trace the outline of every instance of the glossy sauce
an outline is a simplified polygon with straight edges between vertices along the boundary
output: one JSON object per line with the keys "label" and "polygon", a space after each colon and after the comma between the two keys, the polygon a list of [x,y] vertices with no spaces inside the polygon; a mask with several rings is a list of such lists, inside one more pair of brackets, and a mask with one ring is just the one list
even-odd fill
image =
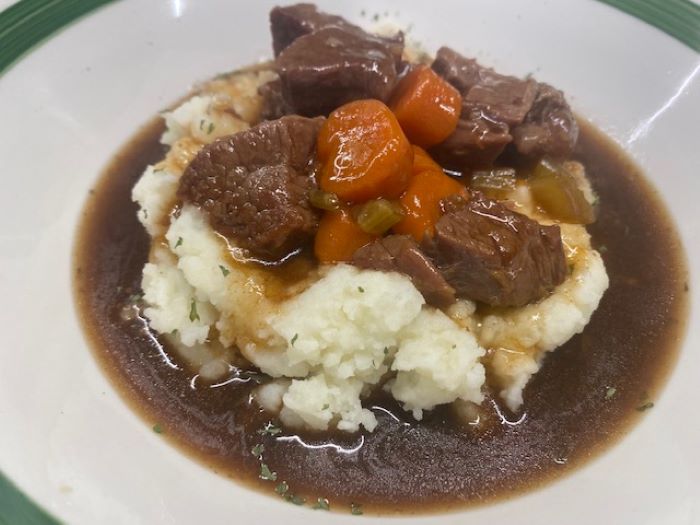
{"label": "glossy sauce", "polygon": [[[136,205],[130,201],[130,190],[146,166],[163,158],[164,151],[157,141],[163,124],[154,120],[119,152],[90,195],[84,211],[75,252],[75,290],[79,313],[93,350],[110,378],[136,410],[167,439],[220,473],[255,486],[276,498],[275,485],[284,480],[293,494],[306,497],[309,505],[319,497],[329,498],[332,509],[349,510],[351,503],[362,504],[364,512],[420,513],[483,503],[530,489],[578,466],[616,441],[654,400],[674,361],[683,333],[688,293],[684,257],[674,227],[657,197],[632,162],[604,136],[584,123],[575,158],[583,162],[601,201],[599,219],[589,229],[604,258],[611,284],[586,331],[546,357],[543,367],[525,389],[523,413],[513,415],[489,399],[485,403],[488,424],[479,432],[457,419],[450,408],[437,408],[417,424],[388,397],[381,394],[367,401],[380,422],[375,432],[295,435],[284,430],[275,437],[258,433],[270,419],[249,398],[261,376],[234,368],[229,379],[206,385],[149,331],[141,316],[127,321],[121,314],[131,295],[140,291],[141,270],[148,256],[149,238],[136,219]],[[277,482],[260,480],[260,460],[251,454],[254,445],[264,444],[264,463],[277,474]]]}

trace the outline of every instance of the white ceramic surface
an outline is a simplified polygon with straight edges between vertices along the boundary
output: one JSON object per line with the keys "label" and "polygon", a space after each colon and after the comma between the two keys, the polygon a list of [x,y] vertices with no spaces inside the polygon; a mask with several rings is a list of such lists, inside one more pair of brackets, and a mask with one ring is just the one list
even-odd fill
{"label": "white ceramic surface", "polygon": [[[192,82],[270,55],[266,16],[272,2],[170,0],[161,2],[130,0],[110,5],[79,21],[24,58],[0,79],[0,289],[3,301],[0,316],[0,470],[53,515],[71,524],[112,524],[271,523],[275,517],[296,524],[357,522],[358,517],[311,512],[244,488],[214,474],[173,449],[123,403],[96,364],[77,324],[70,285],[71,255],[75,227],[85,194],[113,153],[150,116],[187,91]],[[412,25],[411,34],[433,51],[444,42],[503,71],[521,75],[530,72],[564,90],[578,111],[608,132],[640,162],[673,211],[687,250],[693,277],[700,274],[700,132],[700,56],[677,41],[640,21],[597,2],[568,0],[360,1],[319,1],[328,10],[359,20],[360,11],[398,13],[398,22]],[[700,420],[693,414],[700,395],[700,318],[694,309],[681,358],[664,393],[639,426],[617,446],[578,471],[545,488],[509,501],[461,513],[400,519],[400,523],[574,524],[700,524]],[[691,281],[694,303],[700,295]],[[379,522],[380,518],[364,517],[364,523]]]}

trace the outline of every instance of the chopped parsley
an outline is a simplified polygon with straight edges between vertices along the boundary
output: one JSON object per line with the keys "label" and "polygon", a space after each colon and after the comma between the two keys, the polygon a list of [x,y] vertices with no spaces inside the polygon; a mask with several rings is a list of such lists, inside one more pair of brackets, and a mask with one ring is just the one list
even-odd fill
{"label": "chopped parsley", "polygon": [[284,497],[286,501],[300,506],[305,504],[306,500],[306,499],[300,496],[293,494],[288,494]]}
{"label": "chopped parsley", "polygon": [[197,321],[201,320],[200,319],[197,309],[196,302],[193,298],[191,301],[190,309],[189,318],[191,322]]}
{"label": "chopped parsley", "polygon": [[358,504],[352,503],[351,504],[351,514],[354,515],[362,515],[363,513],[362,506]]}
{"label": "chopped parsley", "polygon": [[365,290],[362,286],[358,286],[357,288],[360,293],[364,293],[365,291]]}
{"label": "chopped parsley", "polygon": [[263,444],[257,444],[251,449],[251,454],[259,459],[260,459],[263,453],[265,448]]}
{"label": "chopped parsley", "polygon": [[385,347],[384,350],[384,354],[385,356],[388,355],[389,351],[388,347]]}
{"label": "chopped parsley", "polygon": [[288,492],[289,488],[289,487],[286,481],[283,481],[276,485],[275,490],[276,493],[282,496],[286,494]]}
{"label": "chopped parsley", "polygon": [[640,412],[643,412],[647,410],[652,408],[654,405],[654,403],[650,401],[649,401],[637,407],[636,410]]}
{"label": "chopped parsley", "polygon": [[178,237],[178,239],[174,247],[175,248],[177,248],[183,244],[183,239],[182,237]]}
{"label": "chopped parsley", "polygon": [[225,267],[226,266],[220,265],[219,266],[219,267],[224,277],[226,277],[230,274],[230,270]]}
{"label": "chopped parsley", "polygon": [[270,422],[268,422],[263,429],[258,430],[258,433],[262,435],[267,435],[274,436],[280,433],[281,433],[281,429]]}
{"label": "chopped parsley", "polygon": [[326,510],[326,511],[330,509],[329,500],[326,498],[322,498],[318,497],[316,503],[311,507],[315,510]]}
{"label": "chopped parsley", "polygon": [[215,126],[213,122],[210,122],[207,129],[207,134],[211,134],[215,128]]}
{"label": "chopped parsley", "polygon": [[611,398],[614,397],[617,391],[615,387],[608,387],[606,391],[605,398],[606,400]]}
{"label": "chopped parsley", "polygon": [[291,346],[295,346],[294,345],[298,338],[298,333],[295,333],[291,340],[290,341]]}
{"label": "chopped parsley", "polygon": [[264,463],[261,463],[260,473],[259,475],[260,479],[267,481],[277,481],[277,473],[270,470],[268,466]]}
{"label": "chopped parsley", "polygon": [[139,302],[143,297],[144,296],[143,292],[140,292],[132,294],[128,297],[128,302],[131,304],[135,304]]}
{"label": "chopped parsley", "polygon": [[331,406],[327,403],[323,405],[322,410],[326,410],[330,408],[328,407]]}
{"label": "chopped parsley", "polygon": [[203,130],[203,128],[205,121],[204,119],[200,119],[199,128],[201,130]]}
{"label": "chopped parsley", "polygon": [[153,431],[157,434],[162,434],[165,432],[159,423],[156,423],[152,428]]}

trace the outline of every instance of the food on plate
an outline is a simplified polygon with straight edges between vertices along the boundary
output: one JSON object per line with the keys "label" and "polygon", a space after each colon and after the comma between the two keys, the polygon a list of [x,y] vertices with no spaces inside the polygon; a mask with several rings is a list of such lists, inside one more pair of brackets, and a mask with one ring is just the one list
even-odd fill
{"label": "food on plate", "polygon": [[[95,321],[96,332],[118,371],[178,440],[213,463],[263,484],[278,480],[277,493],[292,502],[318,501],[384,507],[417,500],[433,504],[478,500],[514,490],[546,469],[541,461],[580,457],[594,445],[590,438],[580,434],[595,396],[615,407],[621,421],[653,360],[633,340],[616,349],[600,337],[618,338],[683,301],[678,293],[683,271],[678,259],[639,261],[629,247],[641,247],[645,225],[665,217],[631,166],[591,129],[579,124],[561,91],[543,82],[500,74],[448,47],[439,48],[433,60],[417,61],[401,33],[377,35],[306,3],[271,10],[274,60],[209,80],[137,138],[116,166],[121,180],[89,215],[78,258],[93,280],[79,290],[93,317],[119,306],[114,322]],[[665,289],[665,304],[646,303],[636,318],[629,316],[631,298],[640,293],[638,275],[656,274],[663,267],[666,278],[643,291],[650,294]],[[653,235],[645,241],[656,250],[670,246],[671,239]],[[103,239],[108,228],[118,231],[116,247],[108,248]],[[625,390],[625,404],[611,401],[607,388]],[[609,410],[599,417],[602,431],[614,427]],[[636,185],[629,202],[621,202],[618,193]],[[671,322],[657,325],[656,334],[672,334]],[[582,421],[564,418],[585,406]],[[112,252],[109,266],[96,263]]]}

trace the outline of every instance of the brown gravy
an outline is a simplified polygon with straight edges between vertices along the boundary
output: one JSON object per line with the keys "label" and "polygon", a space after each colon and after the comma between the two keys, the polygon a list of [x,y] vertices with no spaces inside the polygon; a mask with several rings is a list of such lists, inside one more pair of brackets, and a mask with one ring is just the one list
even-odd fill
{"label": "brown gravy", "polygon": [[[457,422],[449,408],[436,409],[418,425],[391,400],[380,395],[369,401],[380,423],[374,433],[293,435],[284,430],[274,437],[257,432],[270,420],[248,397],[258,378],[240,371],[215,386],[193,381],[193,374],[148,329],[142,318],[124,322],[119,312],[140,289],[141,269],[148,255],[149,239],[136,218],[136,206],[130,201],[130,191],[145,167],[164,156],[157,139],[162,131],[161,121],[153,121],[121,150],[90,193],[79,230],[75,254],[75,289],[77,305],[90,343],[107,374],[134,408],[169,440],[222,474],[243,481],[274,496],[278,482],[287,481],[289,495],[303,496],[311,506],[318,497],[328,498],[332,509],[350,509],[351,503],[362,504],[364,511],[418,513],[477,504],[515,494],[551,480],[584,463],[617,441],[652,403],[674,362],[683,333],[688,293],[684,256],[675,229],[660,201],[635,166],[609,139],[584,122],[576,157],[583,161],[601,201],[599,221],[590,227],[594,242],[603,254],[611,284],[586,331],[547,357],[542,369],[525,388],[524,414],[513,415],[491,404],[491,416],[502,422],[480,435]],[[259,443],[264,443],[264,463],[277,474],[277,482],[259,479],[261,463],[250,451]]]}

